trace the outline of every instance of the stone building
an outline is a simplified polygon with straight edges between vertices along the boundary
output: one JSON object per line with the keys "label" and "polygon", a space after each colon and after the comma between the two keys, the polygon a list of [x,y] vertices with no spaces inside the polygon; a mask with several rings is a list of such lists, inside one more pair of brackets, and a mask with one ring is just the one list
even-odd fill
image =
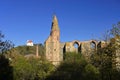
{"label": "stone building", "polygon": [[[95,40],[83,41],[76,40],[69,42],[65,42],[61,43],[60,40],[60,31],[57,18],[54,14],[51,28],[50,34],[48,38],[45,42],[46,55],[46,59],[51,62],[55,65],[59,64],[61,60],[62,62],[63,60],[64,54],[67,52],[76,52],[81,54],[87,57],[88,59],[89,57],[92,53],[93,50],[97,50],[98,47],[103,47],[104,42],[103,41],[99,41],[99,42]],[[75,46],[76,44],[76,48]]]}

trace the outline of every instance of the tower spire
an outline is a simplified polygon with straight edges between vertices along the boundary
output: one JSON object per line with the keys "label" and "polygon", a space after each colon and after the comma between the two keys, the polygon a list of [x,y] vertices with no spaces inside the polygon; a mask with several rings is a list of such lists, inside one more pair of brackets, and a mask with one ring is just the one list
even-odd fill
{"label": "tower spire", "polygon": [[51,30],[53,31],[57,30],[58,31],[59,30],[58,21],[56,15],[54,15],[53,18]]}

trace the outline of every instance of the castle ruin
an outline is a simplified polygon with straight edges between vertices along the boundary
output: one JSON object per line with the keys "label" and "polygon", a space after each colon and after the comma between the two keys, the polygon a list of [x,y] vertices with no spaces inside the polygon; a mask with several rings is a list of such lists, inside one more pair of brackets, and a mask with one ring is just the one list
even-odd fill
{"label": "castle ruin", "polygon": [[[60,31],[57,18],[54,14],[51,28],[50,34],[46,41],[45,40],[45,44],[46,54],[45,55],[47,60],[51,62],[55,65],[57,65],[62,61],[63,61],[64,54],[67,52],[76,52],[81,54],[88,58],[90,57],[91,53],[91,51],[96,50],[97,50],[98,47],[104,47],[104,43],[103,41],[99,41],[99,42],[95,40],[83,41],[76,40],[69,42],[65,42],[61,43],[60,40]],[[73,46],[76,45],[77,45],[77,47]]]}

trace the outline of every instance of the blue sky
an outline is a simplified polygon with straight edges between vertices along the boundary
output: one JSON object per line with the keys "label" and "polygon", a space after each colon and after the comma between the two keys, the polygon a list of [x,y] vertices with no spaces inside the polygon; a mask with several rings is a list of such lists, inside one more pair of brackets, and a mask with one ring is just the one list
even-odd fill
{"label": "blue sky", "polygon": [[45,39],[46,40],[50,33],[52,18],[53,14],[56,14],[59,24],[61,37],[60,38],[61,42],[63,42],[75,40],[81,40],[79,41],[89,40],[93,38],[100,38],[106,30],[109,30],[112,26],[112,24],[116,24],[119,20],[120,22],[120,0],[0,0],[0,29],[5,36],[5,39],[11,40],[16,46],[26,44],[26,41],[29,40],[33,40],[34,43],[44,43]]}

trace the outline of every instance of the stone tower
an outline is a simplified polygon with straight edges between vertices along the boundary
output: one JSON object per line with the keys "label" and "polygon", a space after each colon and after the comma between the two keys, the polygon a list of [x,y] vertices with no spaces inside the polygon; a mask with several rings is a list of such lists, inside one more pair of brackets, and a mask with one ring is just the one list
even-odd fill
{"label": "stone tower", "polygon": [[48,38],[45,42],[46,54],[46,59],[51,62],[55,65],[58,65],[61,60],[60,59],[60,30],[59,29],[57,17],[56,17],[54,14],[53,19],[51,27],[51,31],[50,34]]}

